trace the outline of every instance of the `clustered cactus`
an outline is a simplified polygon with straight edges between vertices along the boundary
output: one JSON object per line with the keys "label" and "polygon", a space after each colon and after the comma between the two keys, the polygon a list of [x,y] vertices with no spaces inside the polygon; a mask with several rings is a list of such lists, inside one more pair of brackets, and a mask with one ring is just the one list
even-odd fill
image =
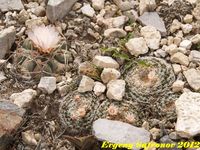
{"label": "clustered cactus", "polygon": [[20,48],[18,48],[14,56],[14,64],[16,64],[16,68],[18,69],[18,72],[26,76],[27,77],[37,77],[43,75],[50,75],[63,72],[66,70],[68,66],[68,62],[71,54],[66,50],[66,43],[61,41],[59,34],[53,26],[47,26],[41,25],[43,26],[38,26],[33,28],[33,29],[28,32],[28,38],[25,40]]}
{"label": "clustered cactus", "polygon": [[[150,118],[153,116],[157,116],[161,117],[167,113],[173,113],[174,109],[170,110],[170,105],[173,105],[173,103],[176,99],[177,98],[177,94],[173,93],[171,89],[172,85],[175,80],[175,76],[172,67],[165,60],[153,57],[143,57],[134,62],[134,63],[130,69],[129,69],[125,75],[125,80],[127,84],[127,91],[133,101],[138,103],[139,107],[144,111],[145,118]],[[150,115],[145,114],[145,110],[146,108],[147,112],[152,114],[148,114]],[[141,117],[144,117],[141,112]]]}

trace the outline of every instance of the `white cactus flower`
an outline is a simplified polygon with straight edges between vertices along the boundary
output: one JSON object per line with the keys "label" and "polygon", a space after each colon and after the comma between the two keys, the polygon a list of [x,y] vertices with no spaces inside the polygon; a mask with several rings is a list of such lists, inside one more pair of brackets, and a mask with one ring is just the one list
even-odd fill
{"label": "white cactus flower", "polygon": [[60,39],[59,33],[56,29],[55,27],[49,25],[49,26],[42,25],[40,26],[36,26],[31,29],[28,33],[28,37],[31,39],[34,44],[34,46],[38,48],[39,52],[44,53],[49,53],[55,48],[56,48],[58,43]]}

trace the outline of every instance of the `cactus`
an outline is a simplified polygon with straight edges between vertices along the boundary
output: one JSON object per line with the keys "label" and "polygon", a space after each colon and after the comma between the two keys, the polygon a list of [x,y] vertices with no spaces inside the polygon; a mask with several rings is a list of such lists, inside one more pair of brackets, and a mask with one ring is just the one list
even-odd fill
{"label": "cactus", "polygon": [[21,74],[24,73],[28,76],[30,75],[30,76],[35,78],[40,77],[43,75],[50,75],[54,74],[63,73],[68,69],[68,63],[72,61],[72,58],[71,53],[68,52],[65,48],[66,48],[65,44],[55,49],[55,50],[48,54],[42,54],[38,52],[36,48],[34,48],[33,43],[28,39],[26,39],[22,45],[22,47],[17,50],[14,56],[14,64],[16,64],[16,66]]}
{"label": "cactus", "polygon": [[[134,62],[132,66],[127,72],[125,75],[125,80],[127,84],[128,91],[127,92],[130,97],[133,101],[138,103],[138,108],[139,106],[141,110],[147,110],[145,111],[141,111],[140,117],[147,118],[153,117],[154,116],[158,116],[162,119],[163,115],[170,114],[174,113],[174,109],[170,110],[170,107],[176,99],[177,98],[177,94],[176,94],[171,91],[171,87],[173,83],[175,80],[175,76],[172,67],[168,64],[162,59],[151,57],[143,57]],[[141,114],[144,113],[144,115]]]}

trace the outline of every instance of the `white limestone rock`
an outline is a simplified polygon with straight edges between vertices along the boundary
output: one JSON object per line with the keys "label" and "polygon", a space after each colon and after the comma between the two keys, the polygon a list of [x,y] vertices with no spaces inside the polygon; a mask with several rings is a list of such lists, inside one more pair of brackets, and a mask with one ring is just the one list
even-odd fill
{"label": "white limestone rock", "polygon": [[101,78],[104,83],[108,83],[109,81],[118,79],[121,75],[121,73],[117,70],[113,68],[104,68],[101,74]]}
{"label": "white limestone rock", "polygon": [[93,90],[95,94],[95,95],[99,96],[103,93],[105,92],[106,88],[106,86],[100,82],[95,82],[94,89]]}
{"label": "white limestone rock", "polygon": [[172,87],[172,91],[175,92],[179,92],[183,91],[185,82],[184,82],[181,80],[177,80],[173,83]]}
{"label": "white limestone rock", "polygon": [[132,56],[133,55],[136,56],[136,57],[142,54],[144,54],[148,52],[148,47],[144,38],[142,37],[138,37],[140,38],[135,38],[129,39],[129,40],[125,45],[128,50]]}
{"label": "white limestone rock", "polygon": [[87,16],[89,17],[93,17],[95,15],[95,11],[94,10],[91,6],[90,4],[84,4],[84,5],[81,9],[82,13]]}
{"label": "white limestone rock", "polygon": [[31,102],[37,95],[37,92],[35,90],[31,89],[27,89],[19,93],[14,93],[10,96],[10,100],[14,102],[13,103],[22,108],[27,107],[28,107],[28,106]]}
{"label": "white limestone rock", "polygon": [[56,89],[56,78],[54,77],[50,77],[46,76],[48,77],[42,77],[40,80],[39,85],[38,83],[38,88],[45,93],[52,94]]}
{"label": "white limestone rock", "polygon": [[180,136],[186,138],[190,138],[200,133],[200,123],[199,125],[200,119],[200,115],[199,111],[200,107],[200,93],[190,92],[184,92],[175,103],[177,115],[176,131],[179,135]]}
{"label": "white limestone rock", "polygon": [[107,85],[107,92],[106,94],[109,99],[111,99],[121,101],[125,93],[125,86],[126,84],[124,80],[111,80]]}
{"label": "white limestone rock", "polygon": [[92,7],[96,10],[100,10],[104,8],[105,0],[92,0]]}
{"label": "white limestone rock", "polygon": [[189,40],[184,40],[180,43],[180,47],[181,47],[185,48],[189,50],[191,48],[192,44],[193,43]]}
{"label": "white limestone rock", "polygon": [[179,52],[175,53],[175,54],[171,56],[171,62],[180,64],[186,66],[190,65],[189,64],[189,58],[187,56],[180,52]]}
{"label": "white limestone rock", "polygon": [[94,80],[87,76],[83,75],[82,78],[81,82],[80,83],[78,88],[78,92],[82,93],[90,91],[92,91],[95,84]]}
{"label": "white limestone rock", "polygon": [[144,38],[146,42],[148,47],[153,50],[154,50],[158,49],[160,44],[161,36],[160,32],[158,31],[157,30],[155,27],[151,26],[144,26],[146,27],[142,27],[140,33],[141,31],[141,34]]}
{"label": "white limestone rock", "polygon": [[112,57],[106,56],[102,56],[96,55],[93,60],[93,64],[99,67],[104,68],[115,68],[115,69],[119,68],[119,63],[118,65],[117,61],[115,61]]}

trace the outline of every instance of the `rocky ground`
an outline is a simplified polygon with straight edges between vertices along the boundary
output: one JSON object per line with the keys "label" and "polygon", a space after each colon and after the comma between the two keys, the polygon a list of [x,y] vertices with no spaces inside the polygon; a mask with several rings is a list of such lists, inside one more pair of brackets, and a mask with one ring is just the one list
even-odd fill
{"label": "rocky ground", "polygon": [[[147,142],[153,141],[159,143],[197,142],[200,140],[199,133],[200,123],[200,67],[200,0],[194,0],[75,0],[0,0],[0,150],[73,150],[77,149],[86,150],[99,150],[102,140],[107,140],[114,143],[120,142],[124,143]],[[49,44],[56,43],[56,47],[50,47],[53,53],[41,53],[44,43],[36,44],[29,33],[36,27],[43,29],[49,25],[56,30],[49,36],[42,31],[40,37],[50,40],[53,35],[59,33],[59,41],[52,40]],[[198,142],[193,147],[186,146],[182,149],[196,149],[200,147]]]}

